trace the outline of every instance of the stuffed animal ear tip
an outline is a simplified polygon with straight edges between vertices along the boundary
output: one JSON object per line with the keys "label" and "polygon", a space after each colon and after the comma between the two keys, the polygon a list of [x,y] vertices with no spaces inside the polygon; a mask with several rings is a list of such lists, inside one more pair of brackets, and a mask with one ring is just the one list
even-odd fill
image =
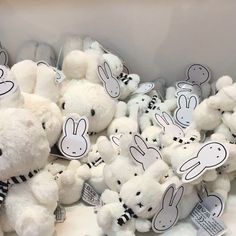
{"label": "stuffed animal ear tip", "polygon": [[223,89],[222,88],[233,84],[233,79],[229,76],[225,75],[227,76],[223,76],[219,78],[216,82],[216,86],[217,90]]}

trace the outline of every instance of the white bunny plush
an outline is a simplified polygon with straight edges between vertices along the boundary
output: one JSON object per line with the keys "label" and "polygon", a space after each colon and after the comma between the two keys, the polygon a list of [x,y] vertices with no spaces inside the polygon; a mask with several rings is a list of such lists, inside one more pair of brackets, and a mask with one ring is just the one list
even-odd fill
{"label": "white bunny plush", "polygon": [[104,169],[103,170],[104,180],[106,184],[111,190],[119,192],[123,184],[133,177],[139,175],[143,173],[142,167],[136,164],[129,156],[128,145],[130,144],[131,140],[131,136],[127,135],[123,135],[121,138],[120,143],[121,141],[120,147],[121,151],[119,155],[117,152],[114,148],[109,140],[105,138],[99,140],[98,145],[98,150],[101,156],[105,163]]}
{"label": "white bunny plush", "polygon": [[22,93],[24,98],[24,102],[23,107],[26,109],[28,109],[37,116],[41,123],[44,130],[45,130],[50,146],[51,147],[58,141],[62,128],[62,115],[60,110],[58,106],[53,102],[48,99],[39,96],[35,94]]}
{"label": "white bunny plush", "polygon": [[113,134],[120,134],[118,133],[125,134],[129,134],[131,135],[139,131],[138,123],[137,118],[138,120],[138,106],[133,106],[128,108],[127,104],[124,102],[120,101],[119,103],[118,101],[115,117],[108,127],[107,130],[107,135],[109,136]]}
{"label": "white bunny plush", "polygon": [[24,99],[21,93],[21,90],[18,85],[15,75],[10,69],[3,65],[0,65],[0,109],[3,108],[3,109],[9,107],[21,107],[24,101]]}
{"label": "white bunny plush", "polygon": [[33,93],[43,97],[47,98],[56,103],[58,101],[60,93],[60,89],[57,83],[56,82],[56,78],[57,74],[55,69],[52,67],[44,63],[40,63],[38,64],[35,62],[29,60],[25,60],[15,64],[11,69],[11,70],[15,75],[22,92],[31,93]]}
{"label": "white bunny plush", "polygon": [[90,178],[90,173],[87,169],[83,167],[79,161],[75,160],[69,161],[61,159],[57,159],[55,160],[54,160],[46,166],[46,168],[54,177],[58,185],[59,193],[59,203],[67,205],[72,204],[78,201],[81,197],[82,191],[84,184],[84,182]]}
{"label": "white bunny plush", "polygon": [[184,95],[180,95],[177,100],[178,107],[177,108],[174,115],[176,122],[181,126],[185,128],[189,126],[192,121],[192,115],[194,110],[197,106],[199,102],[198,99],[198,97],[194,95],[188,97]]}
{"label": "white bunny plush", "polygon": [[161,198],[163,191],[160,184],[158,182],[163,170],[165,171],[165,169],[158,161],[150,167],[145,171],[143,175],[134,177],[124,184],[121,189],[120,194],[120,202],[118,202],[107,204],[100,208],[97,217],[98,225],[102,228],[103,232],[109,236],[135,236],[135,231],[144,232],[150,231],[151,227],[151,223],[148,219],[152,218],[156,212],[158,208]]}
{"label": "white bunny plush", "polygon": [[219,126],[221,124],[222,120],[222,114],[219,110],[214,108],[209,101],[209,99],[206,99],[200,103],[195,109],[193,112],[192,121],[193,119],[193,125],[192,123],[193,128],[195,128],[200,131],[202,130],[206,131],[213,130]]}
{"label": "white bunny plush", "polygon": [[[217,82],[216,83],[217,94],[214,95],[209,98],[209,102],[213,108],[218,109],[221,111],[232,111],[236,105],[236,96],[235,98],[236,90],[236,84],[233,84],[233,79],[228,76],[224,76],[220,78],[219,78]],[[230,83],[231,81],[231,85]]]}
{"label": "white bunny plush", "polygon": [[54,232],[54,224],[55,220],[54,211],[57,205],[58,197],[58,187],[53,177],[48,171],[40,170],[45,167],[49,153],[49,144],[40,122],[30,111],[23,109],[8,108],[1,111],[0,124],[1,137],[0,138],[0,152],[1,156],[0,173],[1,186],[0,213],[0,235],[3,236],[3,232],[16,231],[17,235],[22,236],[43,235],[48,236],[52,236]]}
{"label": "white bunny plush", "polygon": [[63,92],[61,96],[60,103],[60,107],[64,115],[72,113],[76,113],[80,116],[87,116],[89,123],[89,132],[93,132],[97,133],[102,131],[106,129],[112,120],[115,114],[116,108],[116,103],[105,91],[103,87],[99,84],[92,83],[86,80],[72,80],[66,87]]}
{"label": "white bunny plush", "polygon": [[39,42],[32,40],[31,40],[23,43],[20,47],[17,53],[17,57],[16,61],[19,62],[25,60],[31,60],[36,62],[40,61],[44,61],[50,65],[52,66],[56,66],[56,54],[52,46],[48,44],[43,42]]}

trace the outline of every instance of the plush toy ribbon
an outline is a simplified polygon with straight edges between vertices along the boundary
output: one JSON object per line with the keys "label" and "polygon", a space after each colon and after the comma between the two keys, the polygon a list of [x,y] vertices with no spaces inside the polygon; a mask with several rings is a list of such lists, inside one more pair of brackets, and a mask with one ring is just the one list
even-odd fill
{"label": "plush toy ribbon", "polygon": [[[125,209],[124,214],[120,215],[122,216],[118,218],[117,221],[118,225],[122,226],[123,225],[127,223],[131,218],[137,218],[137,217],[134,213],[132,209],[127,207],[124,203],[123,205],[124,209]],[[121,197],[120,199],[119,199],[121,203],[122,201]]]}
{"label": "plush toy ribbon", "polygon": [[88,163],[86,163],[89,168],[91,169],[92,167],[96,167],[102,163],[104,162],[100,156],[98,159],[92,162]]}
{"label": "plush toy ribbon", "polygon": [[5,181],[0,181],[0,208],[4,201],[10,188],[13,184],[17,184],[25,182],[34,176],[40,171],[38,170],[32,170],[34,171],[30,171],[27,175],[14,176]]}

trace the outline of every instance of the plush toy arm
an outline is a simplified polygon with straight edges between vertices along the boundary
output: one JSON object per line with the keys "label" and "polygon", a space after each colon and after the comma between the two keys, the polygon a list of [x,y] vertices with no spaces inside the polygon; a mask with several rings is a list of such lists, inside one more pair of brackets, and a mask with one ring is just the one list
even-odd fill
{"label": "plush toy arm", "polygon": [[115,202],[119,202],[119,194],[117,192],[107,189],[102,193],[101,198],[102,202],[105,204],[107,204]]}
{"label": "plush toy arm", "polygon": [[137,218],[139,219],[136,219],[135,224],[136,230],[140,232],[149,232],[151,228],[151,224],[152,225],[150,221],[149,220],[141,219]]}
{"label": "plush toy arm", "polygon": [[29,185],[35,197],[41,204],[50,205],[56,204],[56,203],[58,200],[58,186],[52,175],[48,172],[46,171],[42,171],[34,177],[29,181]]}
{"label": "plush toy arm", "polygon": [[66,170],[61,174],[60,178],[61,180],[61,184],[66,186],[71,185],[73,185],[75,181],[74,175],[75,176],[74,172],[71,170]]}
{"label": "plush toy arm", "polygon": [[98,212],[97,217],[97,222],[99,226],[103,229],[107,230],[111,228],[112,226],[113,217],[112,219],[111,209],[112,211],[111,205],[114,205],[112,204],[108,204],[103,206],[102,206]]}

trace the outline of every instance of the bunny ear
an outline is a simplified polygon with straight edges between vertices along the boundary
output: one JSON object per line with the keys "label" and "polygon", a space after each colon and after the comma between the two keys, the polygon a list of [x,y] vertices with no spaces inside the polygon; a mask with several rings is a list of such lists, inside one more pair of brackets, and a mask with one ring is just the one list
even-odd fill
{"label": "bunny ear", "polygon": [[144,140],[143,141],[142,137],[136,134],[135,136],[134,134],[134,140],[136,144],[140,149],[142,151],[143,151],[144,154],[145,152],[146,151],[148,147]]}
{"label": "bunny ear", "polygon": [[64,131],[66,135],[66,136],[73,135],[75,130],[75,122],[73,118],[68,118],[64,124]]}
{"label": "bunny ear", "polygon": [[[193,110],[197,107],[198,103],[198,98],[197,97],[193,95],[193,96],[190,97],[188,104],[189,109]],[[186,102],[187,104],[187,100],[186,98]]]}
{"label": "bunny ear", "polygon": [[7,66],[8,60],[8,56],[7,52],[3,49],[0,49],[0,64],[3,65]]}
{"label": "bunny ear", "polygon": [[159,126],[163,127],[164,129],[167,125],[167,124],[161,115],[160,115],[156,113],[155,115],[155,119]]}
{"label": "bunny ear", "polygon": [[76,132],[75,133],[80,136],[82,136],[87,132],[88,128],[88,122],[86,118],[81,118],[78,123],[76,128]]}
{"label": "bunny ear", "polygon": [[177,207],[181,200],[184,192],[184,187],[182,186],[180,186],[177,191],[173,198],[171,206],[172,205],[173,205]]}
{"label": "bunny ear", "polygon": [[174,124],[174,122],[172,118],[167,112],[164,112],[162,113],[165,120],[168,125],[173,124]]}
{"label": "bunny ear", "polygon": [[182,164],[178,171],[180,173],[184,172],[198,165],[200,165],[200,163],[196,157],[195,157],[193,158],[192,158],[188,160]]}
{"label": "bunny ear", "polygon": [[194,168],[189,171],[182,176],[182,181],[185,182],[189,182],[197,178],[200,174],[204,172],[205,168],[205,166],[201,165],[200,162],[195,166],[194,167]]}
{"label": "bunny ear", "polygon": [[133,159],[139,163],[143,164],[141,163],[143,163],[142,158],[143,160],[143,154],[138,148],[134,146],[130,146],[129,151],[130,149],[130,153]]}
{"label": "bunny ear", "polygon": [[187,104],[188,106],[187,101],[187,97],[185,95],[181,95],[181,97],[180,95],[177,101],[178,103],[178,107],[184,108],[182,107],[187,108]]}
{"label": "bunny ear", "polygon": [[106,62],[104,62],[104,65],[105,71],[107,75],[107,79],[111,78],[112,76],[112,72],[110,67],[108,63]]}
{"label": "bunny ear", "polygon": [[175,189],[174,185],[170,185],[165,192],[163,198],[163,203],[162,201],[163,207],[164,208],[170,206],[171,206],[171,204],[173,197]]}
{"label": "bunny ear", "polygon": [[102,66],[99,65],[98,68],[98,72],[100,79],[104,82],[106,82],[108,78],[106,77],[108,77],[105,71]]}

